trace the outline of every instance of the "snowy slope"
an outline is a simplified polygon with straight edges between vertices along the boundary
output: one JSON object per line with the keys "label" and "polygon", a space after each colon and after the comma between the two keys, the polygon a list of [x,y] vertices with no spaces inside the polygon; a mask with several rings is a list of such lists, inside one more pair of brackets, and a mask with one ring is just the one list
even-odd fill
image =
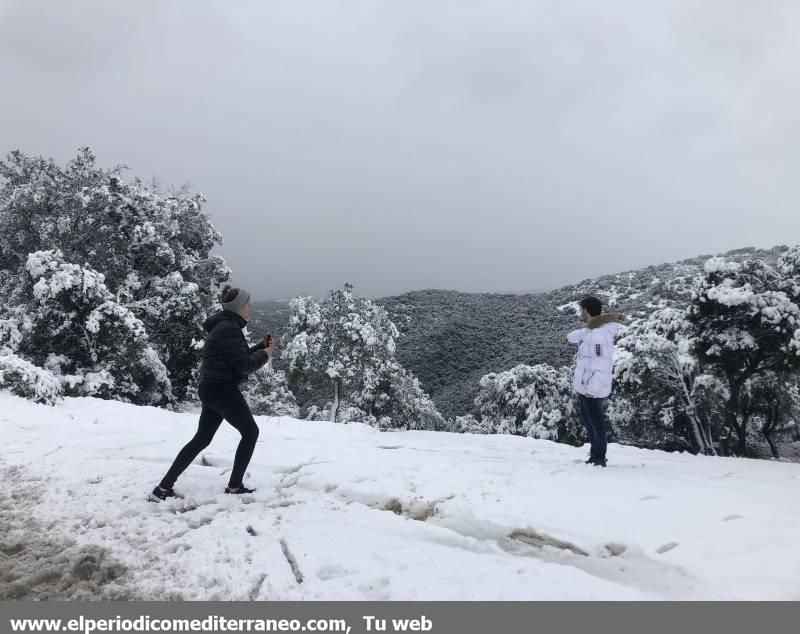
{"label": "snowy slope", "polygon": [[[2,503],[6,526],[0,526],[0,565],[20,576],[25,546],[41,542],[104,547],[126,572],[101,590],[140,598],[231,599],[504,599],[800,599],[800,549],[796,548],[800,513],[800,464],[670,454],[611,445],[608,470],[583,465],[586,450],[519,437],[451,435],[426,432],[380,433],[359,424],[344,425],[260,417],[261,434],[248,481],[259,490],[243,499],[221,494],[238,438],[236,432],[224,424],[201,464],[192,465],[175,487],[186,499],[156,505],[144,499],[196,428],[196,416],[93,399],[70,399],[52,409],[0,392],[0,471],[5,479]],[[15,490],[32,492],[36,499],[27,505],[12,496]]]}

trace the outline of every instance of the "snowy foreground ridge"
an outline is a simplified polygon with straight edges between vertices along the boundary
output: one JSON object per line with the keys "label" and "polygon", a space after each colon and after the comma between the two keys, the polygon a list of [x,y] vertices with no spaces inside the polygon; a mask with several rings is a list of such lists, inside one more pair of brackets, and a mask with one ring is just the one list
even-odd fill
{"label": "snowy foreground ridge", "polygon": [[610,445],[607,470],[583,465],[586,450],[519,437],[454,435],[428,432],[380,433],[360,424],[345,425],[259,417],[261,435],[246,483],[259,489],[243,499],[222,494],[238,437],[225,423],[213,444],[175,487],[186,499],[154,505],[144,499],[195,429],[197,416],[92,399],[68,399],[53,409],[0,392],[1,476],[0,512],[0,588],[7,597],[81,597],[88,588],[108,598],[280,600],[299,599],[539,600],[544,599],[800,599],[800,548],[796,547],[800,513],[800,464],[671,454]]}

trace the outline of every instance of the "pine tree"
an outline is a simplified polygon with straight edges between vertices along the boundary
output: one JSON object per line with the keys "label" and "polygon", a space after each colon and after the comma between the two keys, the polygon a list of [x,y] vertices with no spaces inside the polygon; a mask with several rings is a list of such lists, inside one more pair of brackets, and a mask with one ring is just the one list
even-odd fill
{"label": "pine tree", "polygon": [[691,430],[687,439],[694,444],[696,450],[705,454],[715,454],[708,417],[702,407],[701,395],[695,388],[695,380],[704,373],[693,351],[695,345],[692,324],[687,320],[686,311],[674,308],[665,308],[654,312],[647,318],[637,320],[627,328],[617,343],[615,365],[615,378],[619,391],[637,410],[632,420],[645,425],[661,422],[663,430],[681,435],[681,422],[685,421]]}
{"label": "pine tree", "polygon": [[796,370],[800,362],[800,309],[795,291],[800,284],[796,271],[796,261],[792,256],[782,258],[776,269],[761,261],[751,260],[742,263],[728,262],[720,258],[712,258],[706,263],[704,279],[688,310],[688,317],[694,328],[694,350],[701,362],[724,381],[727,392],[724,408],[724,420],[726,427],[736,433],[738,440],[735,450],[738,455],[746,455],[749,420],[742,408],[743,389],[749,381],[770,372],[782,375]]}
{"label": "pine tree", "polygon": [[332,395],[331,420],[336,423],[344,395],[363,373],[395,352],[395,340],[399,333],[384,309],[354,295],[352,285],[346,284],[343,290],[331,291],[327,300],[320,308],[309,298],[294,299],[290,306],[292,313],[284,354],[290,364],[290,372],[302,368],[313,378],[330,381]]}
{"label": "pine tree", "polygon": [[384,308],[367,299],[354,296],[352,285],[346,284],[343,290],[331,291],[327,301],[320,305],[308,297],[291,300],[289,329],[284,339],[284,357],[289,360],[289,375],[292,386],[305,393],[313,393],[316,386],[327,385],[328,393],[332,397],[329,405],[323,408],[315,407],[306,414],[317,419],[325,412],[332,421],[359,421],[382,428],[441,429],[445,425],[443,419],[415,377],[402,368],[396,359],[396,341],[400,333]]}

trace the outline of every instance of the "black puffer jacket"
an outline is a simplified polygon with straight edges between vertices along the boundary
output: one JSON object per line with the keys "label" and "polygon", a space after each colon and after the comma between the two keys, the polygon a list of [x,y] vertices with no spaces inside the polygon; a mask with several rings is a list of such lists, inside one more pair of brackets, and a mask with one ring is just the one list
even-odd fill
{"label": "black puffer jacket", "polygon": [[242,330],[247,322],[237,313],[227,310],[223,310],[211,316],[204,322],[203,327],[208,333],[203,350],[200,377],[201,381],[236,384],[240,384],[251,374],[266,364],[269,358],[262,341],[249,349]]}

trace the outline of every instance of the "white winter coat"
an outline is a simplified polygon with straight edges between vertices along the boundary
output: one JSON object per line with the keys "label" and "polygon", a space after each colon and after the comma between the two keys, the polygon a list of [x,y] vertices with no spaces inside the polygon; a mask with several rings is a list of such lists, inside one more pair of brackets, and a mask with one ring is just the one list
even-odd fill
{"label": "white winter coat", "polygon": [[579,345],[573,384],[577,393],[593,398],[607,398],[611,392],[613,373],[614,345],[614,338],[619,328],[620,315],[616,313],[609,313],[590,318],[585,327],[570,332],[567,336],[568,342]]}

